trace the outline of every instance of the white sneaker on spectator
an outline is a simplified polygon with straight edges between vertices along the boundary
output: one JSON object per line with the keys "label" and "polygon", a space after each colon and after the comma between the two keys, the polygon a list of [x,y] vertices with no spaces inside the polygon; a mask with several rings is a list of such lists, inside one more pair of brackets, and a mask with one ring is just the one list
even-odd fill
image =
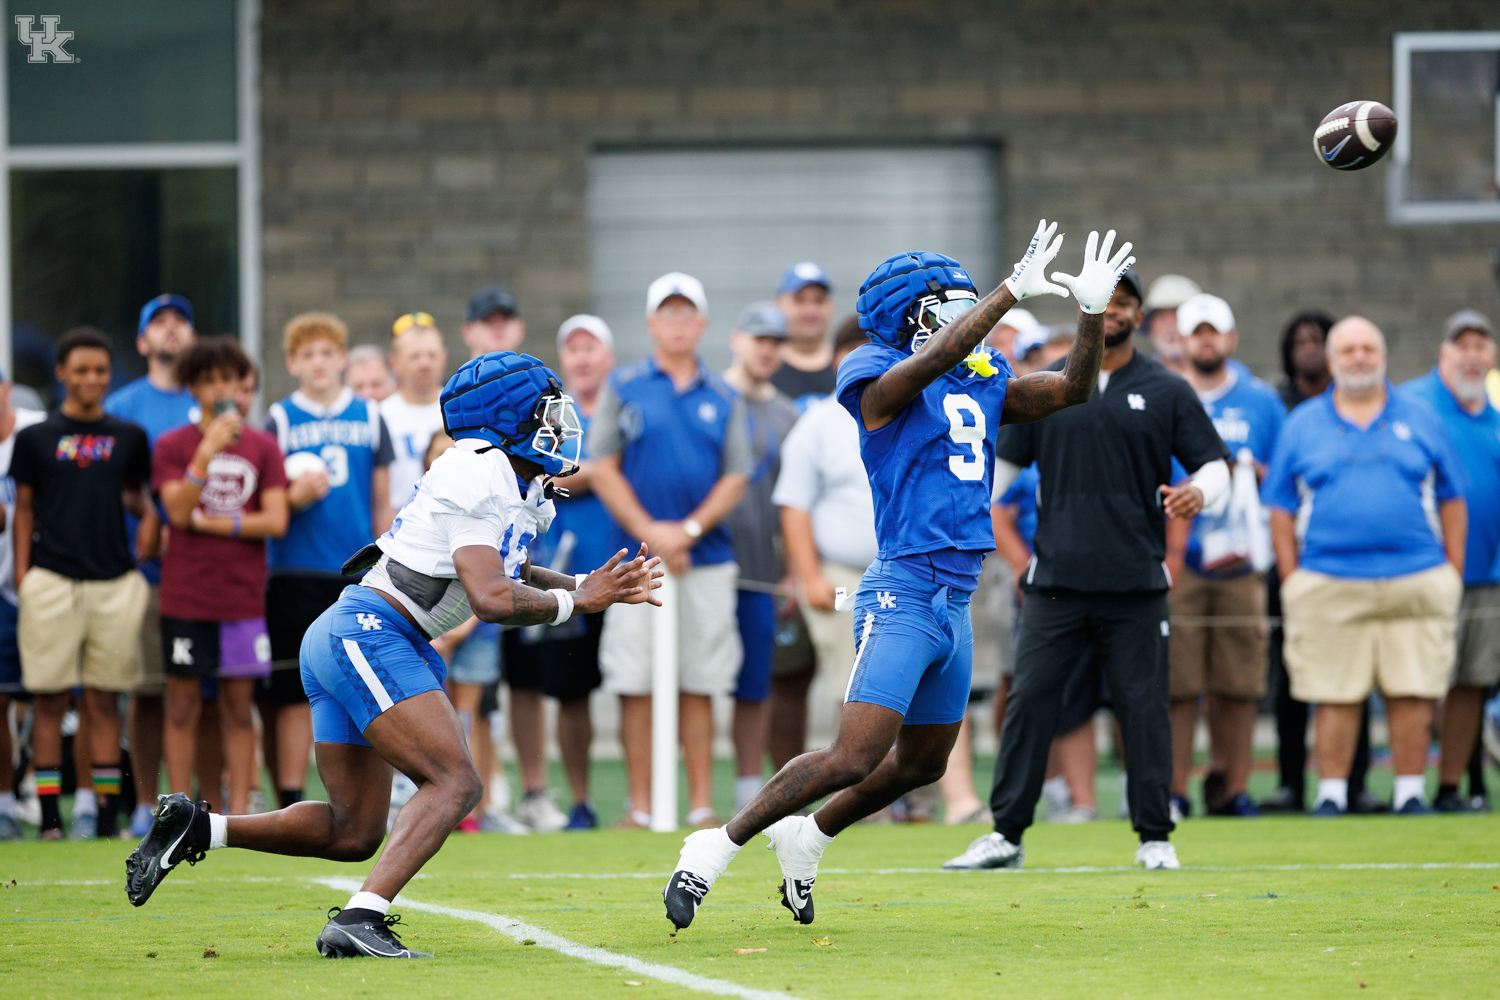
{"label": "white sneaker on spectator", "polygon": [[516,819],[534,832],[547,833],[560,831],[567,826],[568,818],[554,803],[545,789],[527,791],[516,809]]}
{"label": "white sneaker on spectator", "polygon": [[1098,813],[1095,807],[1080,805],[1075,805],[1055,817],[1049,817],[1049,822],[1064,824],[1077,824],[1093,822],[1098,819]]}
{"label": "white sneaker on spectator", "polygon": [[1060,776],[1044,781],[1042,788],[1045,804],[1045,821],[1051,823],[1060,822],[1059,817],[1067,813],[1073,806],[1070,788],[1067,783],[1066,778]]}
{"label": "white sneaker on spectator", "polygon": [[479,831],[483,833],[500,833],[510,835],[530,835],[532,829],[505,810],[493,808],[481,815],[478,821]]}
{"label": "white sneaker on spectator", "polygon": [[1141,844],[1135,855],[1135,863],[1147,870],[1178,870],[1182,867],[1177,857],[1174,846],[1169,841],[1148,841]]}
{"label": "white sneaker on spectator", "polygon": [[963,854],[944,863],[942,868],[950,870],[972,870],[1002,868],[1021,868],[1024,862],[1024,847],[1010,842],[998,832],[992,832],[974,840]]}

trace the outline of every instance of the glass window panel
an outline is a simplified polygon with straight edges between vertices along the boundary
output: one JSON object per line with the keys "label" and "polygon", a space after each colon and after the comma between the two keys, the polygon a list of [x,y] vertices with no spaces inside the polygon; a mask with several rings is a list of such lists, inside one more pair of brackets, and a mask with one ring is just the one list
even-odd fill
{"label": "glass window panel", "polygon": [[1411,130],[1409,196],[1412,201],[1439,200],[1490,201],[1497,199],[1497,103],[1500,99],[1500,53],[1492,51],[1430,51],[1413,53],[1411,64],[1411,108],[1408,121],[1400,125]]}
{"label": "glass window panel", "polygon": [[[10,140],[13,145],[147,142],[230,141],[236,140],[235,1],[226,0],[48,0],[42,5],[23,1],[5,4],[7,20]],[[21,44],[16,16],[31,17],[32,38],[44,37],[42,15],[58,15],[57,30],[74,34],[60,49],[76,61],[55,62],[55,52],[39,51],[45,62],[27,61],[38,47]]]}
{"label": "glass window panel", "polygon": [[12,171],[11,180],[13,327],[16,380],[48,395],[52,387],[51,346],[60,334],[79,324],[95,325],[110,334],[117,346],[114,381],[119,385],[145,372],[145,363],[134,348],[139,310],[146,301],[165,290],[186,296],[193,305],[200,334],[237,333],[238,303],[236,180],[233,168],[167,170]]}

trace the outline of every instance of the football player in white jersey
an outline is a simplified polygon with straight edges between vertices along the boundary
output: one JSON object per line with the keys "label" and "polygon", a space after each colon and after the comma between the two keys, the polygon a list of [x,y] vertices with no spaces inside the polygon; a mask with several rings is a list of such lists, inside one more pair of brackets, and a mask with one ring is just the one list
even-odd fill
{"label": "football player in white jersey", "polygon": [[206,851],[227,846],[352,862],[372,857],[384,836],[393,765],[416,782],[419,790],[398,816],[380,860],[346,907],[332,913],[316,944],[325,957],[426,957],[401,945],[388,912],[391,901],[480,799],[481,788],[458,718],[443,691],[444,664],[429,642],[474,615],[484,621],[518,625],[563,623],[574,614],[599,611],[614,603],[653,603],[663,570],[643,545],[634,560],[623,549],[593,573],[568,576],[530,565],[528,547],[554,516],[552,479],[577,471],[581,437],[580,420],[555,375],[533,356],[496,351],[468,362],[450,379],[440,396],[445,428],[458,444],[435,462],[386,534],[349,559],[344,572],[370,571],[307,631],[301,649],[301,674],[312,705],[316,761],[330,801],[305,801],[272,813],[224,818],[181,794],[162,797],[152,829],[127,862],[127,895],[140,906],[176,864],[201,860]]}

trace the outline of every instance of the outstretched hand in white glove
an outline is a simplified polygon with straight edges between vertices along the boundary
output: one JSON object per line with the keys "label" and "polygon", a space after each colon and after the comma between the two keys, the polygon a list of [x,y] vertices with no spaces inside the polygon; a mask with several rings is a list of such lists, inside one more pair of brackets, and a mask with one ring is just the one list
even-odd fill
{"label": "outstretched hand in white glove", "polygon": [[1111,258],[1111,248],[1117,233],[1113,230],[1108,230],[1102,246],[1098,246],[1099,240],[1097,231],[1092,231],[1087,239],[1083,269],[1075,276],[1053,271],[1052,280],[1068,288],[1084,313],[1097,314],[1104,312],[1122,274],[1134,264],[1136,258],[1128,255],[1133,245],[1126,241]]}
{"label": "outstretched hand in white glove", "polygon": [[1044,218],[1039,224],[1027,250],[1020,261],[1016,264],[1010,277],[1005,280],[1004,285],[1018,302],[1027,298],[1045,294],[1067,297],[1067,289],[1046,280],[1045,268],[1057,256],[1065,236],[1059,235],[1052,239],[1058,225],[1054,221],[1050,226]]}

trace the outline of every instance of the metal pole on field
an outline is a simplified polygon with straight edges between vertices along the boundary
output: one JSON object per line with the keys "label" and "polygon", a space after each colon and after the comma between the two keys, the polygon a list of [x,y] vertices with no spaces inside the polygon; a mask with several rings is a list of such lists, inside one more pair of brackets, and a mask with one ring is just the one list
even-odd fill
{"label": "metal pole on field", "polygon": [[651,830],[658,832],[674,832],[677,828],[678,784],[678,680],[679,612],[678,581],[668,572],[658,593],[662,606],[653,609],[652,658],[652,705]]}

